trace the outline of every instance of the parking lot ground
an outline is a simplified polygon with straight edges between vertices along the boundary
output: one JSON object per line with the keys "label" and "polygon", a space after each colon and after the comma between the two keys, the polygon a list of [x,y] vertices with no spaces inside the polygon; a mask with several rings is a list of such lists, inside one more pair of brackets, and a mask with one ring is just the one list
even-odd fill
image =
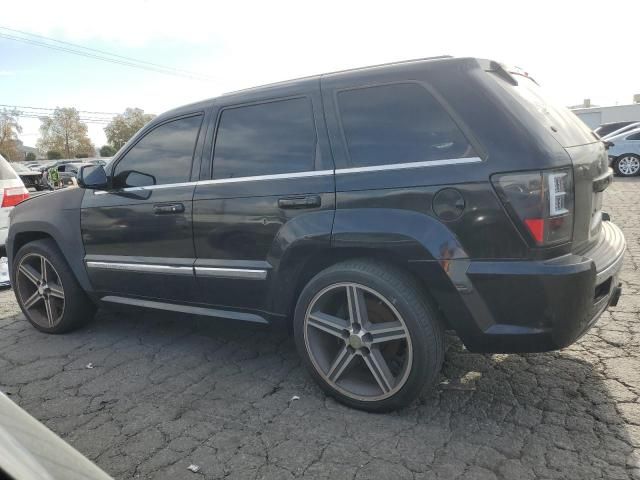
{"label": "parking lot ground", "polygon": [[[604,315],[594,329],[573,346],[559,352],[524,355],[482,355],[467,353],[453,335],[449,339],[443,374],[436,391],[425,391],[417,404],[394,414],[369,414],[346,408],[323,395],[301,366],[288,334],[223,322],[145,312],[121,313],[101,311],[90,325],[77,332],[61,336],[48,336],[33,329],[19,312],[11,291],[0,292],[0,389],[10,395],[12,399],[116,478],[188,478],[269,479],[314,478],[332,479],[496,479],[640,479],[640,271],[640,180],[619,180],[606,192],[605,208],[627,236],[628,252],[622,277],[624,292],[619,305]],[[201,467],[197,474],[187,469],[192,463]]]}

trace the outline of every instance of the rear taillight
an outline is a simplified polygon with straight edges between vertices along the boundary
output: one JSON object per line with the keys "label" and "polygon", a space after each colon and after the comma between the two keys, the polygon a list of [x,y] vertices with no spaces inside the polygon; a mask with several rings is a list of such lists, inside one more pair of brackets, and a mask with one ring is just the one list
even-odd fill
{"label": "rear taillight", "polygon": [[492,181],[500,198],[510,214],[517,222],[536,246],[546,246],[570,241],[573,233],[573,190],[572,171],[567,169],[548,171],[511,173],[494,175]]}
{"label": "rear taillight", "polygon": [[10,207],[14,206],[18,204],[24,200],[29,198],[29,194],[28,190],[24,187],[14,187],[10,188],[5,188],[2,202],[1,207]]}

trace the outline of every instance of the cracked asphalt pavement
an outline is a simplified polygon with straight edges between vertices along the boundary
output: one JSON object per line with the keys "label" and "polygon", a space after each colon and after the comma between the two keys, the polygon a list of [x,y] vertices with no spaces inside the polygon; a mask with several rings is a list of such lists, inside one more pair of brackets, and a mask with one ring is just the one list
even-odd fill
{"label": "cracked asphalt pavement", "polygon": [[[603,315],[598,324],[574,346],[558,352],[522,355],[482,355],[466,352],[454,336],[450,337],[440,386],[434,391],[425,391],[413,406],[392,414],[369,414],[346,408],[323,395],[303,369],[288,334],[220,321],[146,312],[117,313],[100,310],[95,320],[82,330],[63,336],[42,335],[30,326],[19,311],[11,291],[0,292],[0,390],[115,478],[290,479],[294,478],[375,479],[640,479],[640,271],[640,178],[614,182],[605,195],[605,209],[626,234],[628,250],[622,277],[624,291],[619,305]],[[201,467],[196,474],[187,469],[192,463]]]}

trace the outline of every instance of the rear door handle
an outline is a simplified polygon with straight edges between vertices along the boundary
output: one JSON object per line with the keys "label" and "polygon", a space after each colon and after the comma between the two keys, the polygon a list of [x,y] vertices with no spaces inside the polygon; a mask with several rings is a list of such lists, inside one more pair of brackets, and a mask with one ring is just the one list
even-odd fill
{"label": "rear door handle", "polygon": [[294,209],[315,208],[321,206],[321,200],[320,196],[316,195],[312,195],[308,196],[292,197],[279,198],[278,203],[279,208],[286,209]]}
{"label": "rear door handle", "polygon": [[166,204],[158,204],[154,205],[154,214],[168,214],[183,213],[185,210],[184,204],[180,203],[170,203]]}

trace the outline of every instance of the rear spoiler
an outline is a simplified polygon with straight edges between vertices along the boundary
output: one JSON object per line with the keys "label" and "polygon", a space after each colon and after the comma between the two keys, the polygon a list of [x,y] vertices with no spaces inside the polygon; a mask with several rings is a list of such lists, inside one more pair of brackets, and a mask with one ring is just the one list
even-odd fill
{"label": "rear spoiler", "polygon": [[514,86],[518,86],[518,81],[516,77],[520,76],[528,79],[538,84],[533,77],[531,77],[528,73],[517,67],[508,67],[498,62],[489,60],[487,61],[480,61],[485,71],[495,74]]}

